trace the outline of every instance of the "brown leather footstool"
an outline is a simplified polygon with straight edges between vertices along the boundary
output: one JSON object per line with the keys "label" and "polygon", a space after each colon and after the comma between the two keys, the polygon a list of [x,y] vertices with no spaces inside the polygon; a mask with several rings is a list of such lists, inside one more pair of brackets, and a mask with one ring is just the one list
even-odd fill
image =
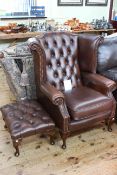
{"label": "brown leather footstool", "polygon": [[0,108],[3,116],[3,120],[5,121],[5,127],[9,129],[8,130],[11,136],[13,143],[14,148],[16,149],[15,156],[19,156],[19,143],[22,139],[22,138],[36,134],[41,133],[47,133],[50,137],[50,143],[53,144],[54,144],[53,136],[54,136],[55,125],[49,115],[48,115],[37,101],[29,100],[24,100],[22,101],[6,105]]}

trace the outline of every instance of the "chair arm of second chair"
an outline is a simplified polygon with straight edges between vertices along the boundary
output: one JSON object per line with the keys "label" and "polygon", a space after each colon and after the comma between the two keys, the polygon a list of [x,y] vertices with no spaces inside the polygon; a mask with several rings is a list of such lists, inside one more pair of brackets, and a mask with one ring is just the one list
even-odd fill
{"label": "chair arm of second chair", "polygon": [[108,94],[108,95],[112,92],[117,88],[117,86],[115,82],[105,77],[95,73],[95,74],[83,72],[82,75],[83,81],[85,85],[89,86],[94,89],[104,94]]}

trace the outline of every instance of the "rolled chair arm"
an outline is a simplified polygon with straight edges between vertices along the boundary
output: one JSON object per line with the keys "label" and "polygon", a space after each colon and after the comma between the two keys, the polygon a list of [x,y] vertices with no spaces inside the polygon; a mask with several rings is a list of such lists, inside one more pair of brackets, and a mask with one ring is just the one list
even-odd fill
{"label": "rolled chair arm", "polygon": [[59,105],[63,104],[64,102],[64,94],[55,88],[55,87],[48,83],[43,83],[43,85],[42,83],[40,87],[41,89],[41,90],[49,99],[53,104],[58,106]]}
{"label": "rolled chair arm", "polygon": [[87,72],[83,73],[82,72],[82,76],[84,84],[91,87],[96,90],[104,94],[106,93],[106,94],[110,92],[113,92],[117,87],[116,83],[113,81],[105,77],[98,74],[86,73]]}
{"label": "rolled chair arm", "polygon": [[55,87],[48,83],[43,83],[43,85],[42,83],[40,87],[41,89],[41,90],[48,99],[55,105],[57,105],[58,108],[60,112],[60,115],[57,115],[53,116],[53,120],[55,121],[61,132],[65,131],[63,132],[68,133],[68,130],[70,118],[65,102],[64,98],[64,94],[55,88]]}

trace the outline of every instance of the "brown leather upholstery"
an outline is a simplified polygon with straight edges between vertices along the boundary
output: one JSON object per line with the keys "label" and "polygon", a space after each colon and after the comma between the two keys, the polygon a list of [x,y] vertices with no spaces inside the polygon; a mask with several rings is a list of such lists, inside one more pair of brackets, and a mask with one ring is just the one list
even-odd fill
{"label": "brown leather upholstery", "polygon": [[96,66],[97,72],[98,72],[107,77],[115,81],[117,81],[117,36],[113,36],[115,37],[104,38],[103,42],[100,45],[98,49],[97,62],[97,68]]}
{"label": "brown leather upholstery", "polygon": [[[60,131],[61,136],[63,140],[63,148],[67,147],[66,146],[66,139],[68,135],[75,131],[79,131],[80,129],[85,128],[92,126],[96,123],[105,120],[107,121],[109,131],[111,128],[111,122],[114,115],[115,109],[115,102],[113,98],[111,93],[116,86],[116,84],[112,81],[100,76],[100,78],[95,72],[96,67],[95,62],[97,51],[98,46],[102,38],[100,36],[88,35],[76,35],[71,33],[57,32],[53,33],[47,33],[40,37],[38,36],[34,38],[29,40],[29,46],[32,52],[34,58],[35,72],[37,91],[38,98],[40,102],[48,111],[55,122]],[[70,79],[72,86],[72,90],[68,91],[65,91],[64,86],[64,80]],[[92,58],[93,62],[88,61],[89,58]]]}
{"label": "brown leather upholstery", "polygon": [[[99,46],[97,52],[96,69],[97,73],[98,73],[116,82],[117,84],[117,36],[116,36],[112,34],[112,37],[110,34],[106,39],[105,37],[103,41]],[[117,102],[117,90],[116,90],[112,92],[114,93],[113,94]],[[115,117],[117,123],[117,108],[116,110],[116,115]]]}
{"label": "brown leather upholstery", "polygon": [[[92,115],[97,115],[97,113],[101,114],[103,112],[107,113],[108,114],[106,115],[111,114],[110,108],[112,108],[112,102],[109,97],[108,99],[107,97],[102,95],[101,93],[94,90],[90,88],[83,86],[81,87],[75,88],[70,92],[65,93],[66,104],[68,108],[68,110],[72,119],[75,120],[81,120],[85,118],[91,118]],[[103,111],[100,111],[100,107],[103,108]]]}
{"label": "brown leather upholstery", "polygon": [[103,40],[103,37],[95,35],[81,34],[79,36],[79,57],[80,71],[83,72],[83,71],[94,73],[96,72],[96,68],[97,64],[95,61],[95,60],[97,57],[97,51],[100,44]]}
{"label": "brown leather upholstery", "polygon": [[9,131],[15,148],[16,148],[16,155],[19,155],[19,150],[16,144],[21,139],[25,137],[40,133],[40,132],[43,133],[47,132],[48,133],[54,131],[55,125],[54,123],[47,113],[37,101],[29,100],[25,100],[23,101],[22,101],[6,105],[2,107],[1,106],[1,110],[5,124]]}

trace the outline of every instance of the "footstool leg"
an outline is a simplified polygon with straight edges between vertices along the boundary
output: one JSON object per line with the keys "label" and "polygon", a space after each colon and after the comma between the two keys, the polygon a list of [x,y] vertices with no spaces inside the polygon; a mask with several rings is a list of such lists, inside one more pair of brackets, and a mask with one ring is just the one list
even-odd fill
{"label": "footstool leg", "polygon": [[54,137],[52,136],[50,136],[50,144],[53,145],[55,144],[54,139]]}
{"label": "footstool leg", "polygon": [[111,132],[112,132],[112,127],[111,129],[112,122],[112,118],[110,119],[108,119],[107,122],[108,131]]}
{"label": "footstool leg", "polygon": [[17,157],[20,155],[19,148],[19,140],[17,139],[18,140],[13,140],[13,145],[16,150],[17,151],[13,154]]}
{"label": "footstool leg", "polygon": [[[4,128],[7,129],[7,125],[6,124],[4,124]],[[4,117],[3,120],[4,122],[5,123]]]}
{"label": "footstool leg", "polygon": [[66,149],[66,138],[63,138],[63,140],[62,149]]}
{"label": "footstool leg", "polygon": [[6,123],[4,126],[5,129],[7,129]]}
{"label": "footstool leg", "polygon": [[54,133],[53,135],[54,131],[49,131],[50,140],[50,144],[53,145],[55,144],[54,139]]}

